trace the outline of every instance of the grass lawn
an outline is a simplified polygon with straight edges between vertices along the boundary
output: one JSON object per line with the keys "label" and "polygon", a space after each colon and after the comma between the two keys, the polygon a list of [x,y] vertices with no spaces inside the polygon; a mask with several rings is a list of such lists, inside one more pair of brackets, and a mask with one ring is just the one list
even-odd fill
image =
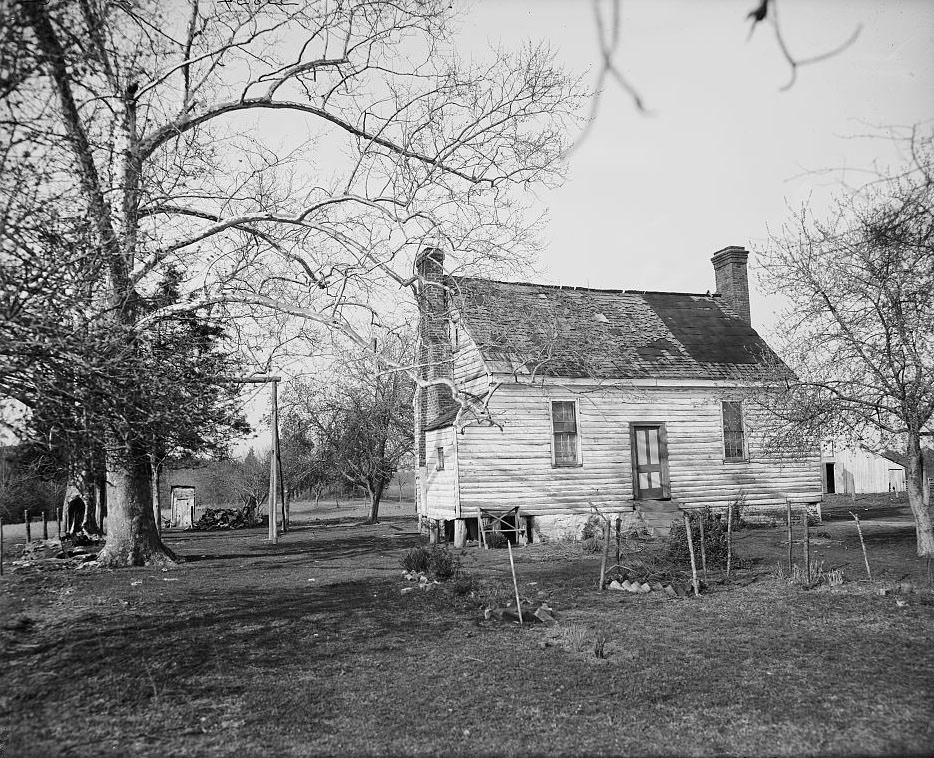
{"label": "grass lawn", "polygon": [[[934,749],[934,601],[923,563],[914,558],[914,531],[903,503],[830,502],[825,525],[814,528],[813,557],[827,568],[843,568],[848,581],[841,587],[806,590],[774,576],[787,551],[782,528],[741,531],[738,544],[747,586],[716,585],[699,599],[595,591],[600,559],[569,545],[533,545],[514,551],[522,595],[547,600],[560,618],[556,628],[509,625],[482,619],[483,599],[512,592],[506,551],[460,550],[463,569],[479,581],[479,596],[455,595],[450,585],[404,594],[399,556],[420,542],[411,516],[389,515],[375,527],[305,518],[275,547],[264,545],[261,531],[166,534],[168,545],[189,560],[177,569],[18,573],[0,580],[0,756],[106,755],[171,756],[370,754],[521,755],[673,755],[930,754]],[[846,510],[859,507],[876,584],[866,582],[856,529]],[[909,595],[877,594],[908,574],[918,590]],[[605,658],[595,657],[592,641],[605,637]]]}

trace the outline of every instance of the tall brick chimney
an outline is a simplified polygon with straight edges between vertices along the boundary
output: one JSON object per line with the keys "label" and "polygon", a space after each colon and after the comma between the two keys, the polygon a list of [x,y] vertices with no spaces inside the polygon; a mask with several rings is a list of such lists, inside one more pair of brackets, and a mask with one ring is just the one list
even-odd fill
{"label": "tall brick chimney", "polygon": [[720,250],[714,254],[711,260],[715,271],[717,291],[734,312],[742,318],[747,324],[751,324],[747,267],[748,251],[742,246],[730,246]]}
{"label": "tall brick chimney", "polygon": [[[452,355],[449,326],[450,299],[444,281],[444,252],[437,248],[424,248],[416,258],[416,272],[419,278],[418,291],[419,318],[418,341],[419,372],[422,379],[453,378]],[[416,432],[418,436],[419,454],[419,466],[425,465],[426,459],[424,432],[425,426],[432,421],[444,410],[451,406],[452,398],[449,386],[438,384],[419,390],[418,413]]]}

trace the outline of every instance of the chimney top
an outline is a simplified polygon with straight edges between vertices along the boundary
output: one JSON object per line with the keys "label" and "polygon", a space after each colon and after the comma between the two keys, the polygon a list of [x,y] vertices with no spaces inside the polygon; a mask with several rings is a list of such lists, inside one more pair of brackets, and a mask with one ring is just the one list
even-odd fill
{"label": "chimney top", "polygon": [[445,258],[445,253],[441,248],[435,247],[425,247],[416,255],[416,266],[424,265],[429,260],[438,265],[443,266]]}
{"label": "chimney top", "polygon": [[717,290],[723,299],[738,316],[750,325],[751,321],[747,268],[748,251],[743,246],[728,246],[715,253],[711,259],[715,271]]}
{"label": "chimney top", "polygon": [[735,259],[736,261],[745,263],[748,257],[748,251],[742,246],[734,246],[725,247],[715,253],[711,259],[715,269],[730,259]]}

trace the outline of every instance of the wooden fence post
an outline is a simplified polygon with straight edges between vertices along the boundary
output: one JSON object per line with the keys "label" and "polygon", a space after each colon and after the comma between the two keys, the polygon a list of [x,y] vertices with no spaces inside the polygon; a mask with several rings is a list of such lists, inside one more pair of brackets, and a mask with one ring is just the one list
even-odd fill
{"label": "wooden fence post", "polygon": [[604,591],[604,585],[606,572],[606,568],[608,557],[611,532],[611,521],[607,517],[604,530],[604,536],[605,542],[601,564],[600,575],[599,590],[600,592]]}
{"label": "wooden fence post", "polygon": [[507,539],[507,546],[511,569],[512,577],[514,585],[515,594],[517,605],[517,612],[520,625],[524,624],[522,615],[521,602],[518,587],[517,580],[511,548],[511,544]]}
{"label": "wooden fence post", "polygon": [[0,576],[4,575],[3,574],[3,520],[0,516]]}
{"label": "wooden fence post", "polygon": [[857,515],[850,510],[850,515],[854,518],[857,528],[867,573],[869,581],[872,581],[872,576],[867,553],[859,519]]}
{"label": "wooden fence post", "polygon": [[787,523],[787,529],[788,547],[787,551],[788,555],[789,577],[790,578],[793,572],[793,555],[792,551],[793,547],[792,512],[790,500],[786,499]]}
{"label": "wooden fence post", "polygon": [[28,510],[24,510],[24,522],[26,534],[26,541],[27,543],[31,541],[31,527],[30,518]]}
{"label": "wooden fence post", "polygon": [[728,514],[727,525],[728,529],[727,534],[727,554],[726,577],[729,578],[731,571],[732,547],[732,520],[733,506],[731,502],[728,506]]}
{"label": "wooden fence post", "polygon": [[683,511],[683,518],[688,544],[691,562],[692,572],[692,580],[695,596],[699,596],[699,581],[697,575],[697,571],[690,519],[687,511]]}
{"label": "wooden fence post", "polygon": [[47,513],[44,509],[42,512],[43,540],[48,540],[48,526]]}
{"label": "wooden fence post", "polygon": [[699,527],[700,546],[702,569],[705,579],[705,581],[707,578],[706,555],[705,544],[704,511],[700,511],[697,515]]}
{"label": "wooden fence post", "polygon": [[810,555],[809,532],[808,514],[807,509],[807,504],[804,505],[803,512],[804,546],[805,575],[807,584],[810,585],[811,578],[810,567]]}

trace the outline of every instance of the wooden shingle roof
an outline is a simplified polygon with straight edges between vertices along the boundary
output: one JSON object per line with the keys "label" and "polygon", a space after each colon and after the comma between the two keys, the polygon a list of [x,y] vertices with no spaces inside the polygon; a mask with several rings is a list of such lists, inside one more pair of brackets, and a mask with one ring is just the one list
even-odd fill
{"label": "wooden shingle roof", "polygon": [[788,370],[752,327],[734,314],[718,295],[607,290],[497,281],[466,277],[448,277],[461,322],[476,343],[490,372],[557,377],[611,379],[719,379],[762,380],[768,372]]}

